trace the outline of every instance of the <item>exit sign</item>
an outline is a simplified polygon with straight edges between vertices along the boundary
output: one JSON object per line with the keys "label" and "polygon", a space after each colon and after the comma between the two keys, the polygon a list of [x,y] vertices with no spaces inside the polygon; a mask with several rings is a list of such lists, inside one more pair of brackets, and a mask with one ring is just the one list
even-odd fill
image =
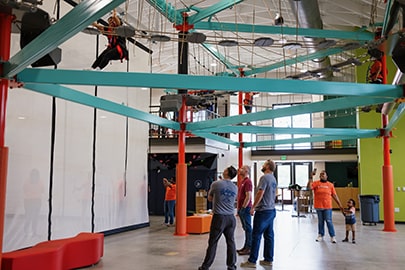
{"label": "exit sign", "polygon": [[287,156],[285,155],[284,155],[280,157],[280,160],[287,160]]}

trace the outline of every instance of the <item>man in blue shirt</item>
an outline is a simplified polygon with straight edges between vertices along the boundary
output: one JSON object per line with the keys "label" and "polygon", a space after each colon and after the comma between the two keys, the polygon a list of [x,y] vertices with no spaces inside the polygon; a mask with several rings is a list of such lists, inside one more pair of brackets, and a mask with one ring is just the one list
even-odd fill
{"label": "man in blue shirt", "polygon": [[233,270],[237,269],[236,264],[236,247],[234,237],[234,233],[236,225],[236,220],[234,214],[236,195],[237,197],[237,187],[231,180],[237,175],[237,171],[232,165],[224,170],[223,175],[223,180],[219,180],[213,183],[208,194],[208,200],[213,202],[213,215],[210,230],[209,240],[205,258],[202,264],[199,268],[199,270],[207,270],[212,264],[215,258],[217,246],[217,244],[222,234],[225,236],[227,245],[227,260],[226,262],[228,270]]}
{"label": "man in blue shirt", "polygon": [[258,256],[262,234],[264,238],[264,247],[263,254],[264,260],[260,260],[260,265],[267,266],[271,266],[273,262],[274,252],[274,221],[276,214],[275,203],[277,187],[277,183],[273,173],[274,173],[276,166],[273,160],[268,160],[263,164],[262,171],[265,174],[259,179],[258,189],[250,212],[252,216],[254,214],[251,251],[247,261],[241,263],[241,267],[252,268],[256,268],[256,263]]}

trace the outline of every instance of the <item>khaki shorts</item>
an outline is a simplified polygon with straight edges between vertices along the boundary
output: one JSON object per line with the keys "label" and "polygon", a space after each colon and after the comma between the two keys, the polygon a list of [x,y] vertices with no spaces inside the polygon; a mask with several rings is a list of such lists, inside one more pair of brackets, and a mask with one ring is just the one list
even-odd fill
{"label": "khaki shorts", "polygon": [[346,224],[346,231],[356,231],[356,224]]}

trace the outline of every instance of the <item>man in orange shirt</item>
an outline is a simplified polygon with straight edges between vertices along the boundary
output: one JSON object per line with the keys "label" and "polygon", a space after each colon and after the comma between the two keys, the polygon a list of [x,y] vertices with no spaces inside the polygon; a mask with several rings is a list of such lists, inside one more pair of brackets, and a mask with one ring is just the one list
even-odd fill
{"label": "man in orange shirt", "polygon": [[176,188],[175,179],[173,178],[172,177],[169,181],[167,178],[163,178],[163,184],[166,190],[165,194],[164,209],[165,219],[164,224],[169,227],[170,226],[174,224],[174,210],[176,199]]}
{"label": "man in orange shirt", "polygon": [[325,233],[324,224],[326,223],[331,240],[332,243],[336,243],[335,233],[334,226],[332,220],[332,198],[335,200],[342,212],[343,212],[343,208],[341,203],[337,195],[333,184],[327,180],[327,173],[323,170],[320,174],[320,180],[313,182],[311,187],[314,193],[314,207],[316,210],[318,218],[318,236],[315,241],[319,242],[322,241]]}

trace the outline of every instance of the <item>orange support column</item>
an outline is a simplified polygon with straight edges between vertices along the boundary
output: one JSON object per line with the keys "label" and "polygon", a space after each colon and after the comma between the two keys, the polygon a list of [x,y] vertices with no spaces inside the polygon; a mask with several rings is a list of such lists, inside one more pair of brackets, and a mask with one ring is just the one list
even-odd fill
{"label": "orange support column", "polygon": [[[392,167],[390,161],[390,141],[389,134],[383,135],[383,146],[384,164],[382,169],[383,171],[383,188],[384,222],[384,227],[383,231],[392,232],[396,232],[395,226],[394,205],[394,193],[393,176],[393,172]],[[388,115],[382,115],[382,124],[384,129],[388,123]]]}
{"label": "orange support column", "polygon": [[6,112],[6,108],[8,89],[8,79],[2,79],[3,75],[3,66],[2,61],[8,61],[10,54],[11,27],[12,17],[10,9],[5,8],[0,11],[0,82],[0,270],[1,266],[3,245],[4,223],[5,212],[6,190],[7,177],[8,159],[8,148],[4,147],[5,143],[5,130]]}
{"label": "orange support column", "polygon": [[187,235],[186,221],[187,213],[187,166],[185,163],[185,137],[186,129],[185,131],[186,113],[186,98],[183,94],[182,101],[182,106],[179,112],[179,120],[181,128],[178,135],[178,145],[179,149],[178,156],[178,163],[176,166],[176,208],[175,206],[176,220],[175,235],[179,236],[183,236]]}
{"label": "orange support column", "polygon": [[3,243],[4,225],[5,209],[6,187],[7,179],[8,157],[8,148],[6,147],[1,146],[0,149],[0,268],[1,270],[2,253]]}
{"label": "orange support column", "polygon": [[[383,180],[383,198],[384,220],[384,227],[383,231],[392,232],[396,232],[395,226],[394,205],[394,193],[393,176],[393,172],[390,160],[390,134],[384,134],[383,138],[383,156],[384,162],[382,170]],[[387,84],[387,70],[386,57],[385,53],[381,60],[382,64],[383,80],[383,84]],[[388,115],[383,114],[381,113],[382,124],[383,130],[388,125],[389,121]]]}

